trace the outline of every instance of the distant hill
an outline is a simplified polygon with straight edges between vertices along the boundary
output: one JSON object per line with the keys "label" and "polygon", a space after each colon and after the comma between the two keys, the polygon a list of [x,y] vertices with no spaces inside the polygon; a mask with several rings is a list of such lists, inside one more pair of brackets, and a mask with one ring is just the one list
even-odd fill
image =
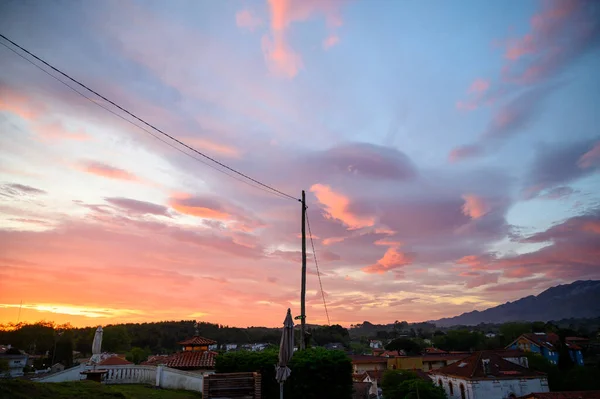
{"label": "distant hill", "polygon": [[600,317],[600,281],[578,281],[568,284],[552,287],[535,296],[528,296],[513,302],[509,302],[483,311],[474,311],[462,314],[458,316],[431,321],[439,327],[447,327],[455,325],[477,325],[481,323],[502,323],[512,321],[547,321],[571,318],[589,318]]}

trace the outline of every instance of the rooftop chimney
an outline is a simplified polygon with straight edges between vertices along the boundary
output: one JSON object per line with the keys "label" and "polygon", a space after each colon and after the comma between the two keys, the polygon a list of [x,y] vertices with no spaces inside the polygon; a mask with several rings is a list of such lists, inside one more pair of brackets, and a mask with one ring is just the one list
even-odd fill
{"label": "rooftop chimney", "polygon": [[490,359],[482,359],[483,369],[485,375],[489,375],[490,373]]}

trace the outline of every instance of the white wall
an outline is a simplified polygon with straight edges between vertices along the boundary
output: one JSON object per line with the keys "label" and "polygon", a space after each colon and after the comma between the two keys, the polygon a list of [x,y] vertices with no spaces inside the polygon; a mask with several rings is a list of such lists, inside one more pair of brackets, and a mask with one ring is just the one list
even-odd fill
{"label": "white wall", "polygon": [[[465,386],[465,399],[507,399],[512,392],[518,397],[534,392],[549,392],[546,378],[499,380],[492,380],[470,381],[447,376],[432,374],[430,376],[436,385],[439,385],[439,380],[442,380],[443,387],[449,399],[461,399],[460,383]],[[453,385],[453,394],[450,394],[449,384],[451,381]]]}
{"label": "white wall", "polygon": [[36,380],[40,382],[58,382],[77,381],[85,378],[85,376],[79,374],[86,369],[85,365],[82,365],[68,369],[42,377]]}
{"label": "white wall", "polygon": [[174,389],[182,389],[202,392],[203,388],[204,377],[202,374],[178,370],[158,365],[156,373],[156,386],[160,386],[161,388]]}

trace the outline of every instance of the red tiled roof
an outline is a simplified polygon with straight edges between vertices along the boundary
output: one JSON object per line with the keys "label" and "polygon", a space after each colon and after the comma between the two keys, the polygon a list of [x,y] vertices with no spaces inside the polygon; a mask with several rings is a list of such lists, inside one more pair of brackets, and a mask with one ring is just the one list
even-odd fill
{"label": "red tiled roof", "polygon": [[126,360],[117,356],[112,356],[105,359],[98,363],[98,365],[106,365],[104,366],[111,365],[126,365],[133,364],[133,363]]}
{"label": "red tiled roof", "polygon": [[363,373],[353,373],[352,376],[354,382],[363,382],[366,377],[367,377],[367,373],[365,372],[361,372]]}
{"label": "red tiled roof", "polygon": [[[476,380],[485,379],[510,379],[537,378],[545,376],[545,374],[536,372],[505,360],[499,355],[493,351],[476,352],[469,356],[459,361],[445,367],[436,370],[432,370],[430,374],[441,374],[450,375],[465,379],[472,379]],[[489,360],[489,369],[487,373],[484,370],[483,360]]]}
{"label": "red tiled roof", "polygon": [[166,360],[165,365],[168,367],[180,369],[214,369],[215,365],[216,352],[208,351],[185,351],[183,352],[179,352],[171,356]]}
{"label": "red tiled roof", "polygon": [[[557,350],[556,345],[561,341],[558,335],[554,333],[542,334],[529,333],[521,335],[536,345],[545,347],[550,350],[555,351]],[[566,344],[569,350],[581,350],[581,347],[567,341],[571,340],[578,337],[572,337],[566,339]]]}
{"label": "red tiled roof", "polygon": [[425,348],[424,352],[427,354],[444,354],[449,352],[433,347],[427,347],[429,348]]}
{"label": "red tiled roof", "polygon": [[600,391],[572,391],[568,392],[554,392],[536,393],[532,393],[522,396],[516,399],[600,399]]}
{"label": "red tiled roof", "polygon": [[359,364],[380,363],[386,363],[387,365],[387,358],[384,358],[380,356],[362,355],[349,355],[353,364]]}
{"label": "red tiled roof", "polygon": [[395,350],[397,351],[385,351],[378,355],[381,357],[393,357],[400,356],[400,355],[399,351]]}
{"label": "red tiled roof", "polygon": [[368,374],[371,379],[377,381],[379,384],[386,370],[371,370],[366,372],[366,374]]}
{"label": "red tiled roof", "polygon": [[526,356],[525,352],[524,352],[519,349],[501,349],[497,350],[492,350],[499,355],[504,358],[509,358],[524,357]]}
{"label": "red tiled roof", "polygon": [[198,336],[195,336],[191,338],[180,342],[178,342],[178,344],[183,345],[195,345],[204,346],[216,344],[217,342],[210,339]]}
{"label": "red tiled roof", "polygon": [[448,354],[424,354],[422,357],[422,361],[425,362],[434,362],[450,360],[459,360],[467,357],[471,354],[450,354],[446,353]]}

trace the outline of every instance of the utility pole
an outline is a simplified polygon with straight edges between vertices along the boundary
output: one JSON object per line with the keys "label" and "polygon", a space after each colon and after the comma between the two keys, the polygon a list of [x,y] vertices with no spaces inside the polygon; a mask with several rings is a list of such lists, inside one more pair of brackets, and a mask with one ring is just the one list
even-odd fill
{"label": "utility pole", "polygon": [[302,266],[301,289],[301,338],[300,349],[305,349],[306,347],[305,338],[306,340],[306,320],[305,307],[306,285],[306,233],[305,229],[306,211],[305,196],[305,192],[303,189],[302,194],[302,199],[301,203],[302,207],[301,233],[302,239]]}

